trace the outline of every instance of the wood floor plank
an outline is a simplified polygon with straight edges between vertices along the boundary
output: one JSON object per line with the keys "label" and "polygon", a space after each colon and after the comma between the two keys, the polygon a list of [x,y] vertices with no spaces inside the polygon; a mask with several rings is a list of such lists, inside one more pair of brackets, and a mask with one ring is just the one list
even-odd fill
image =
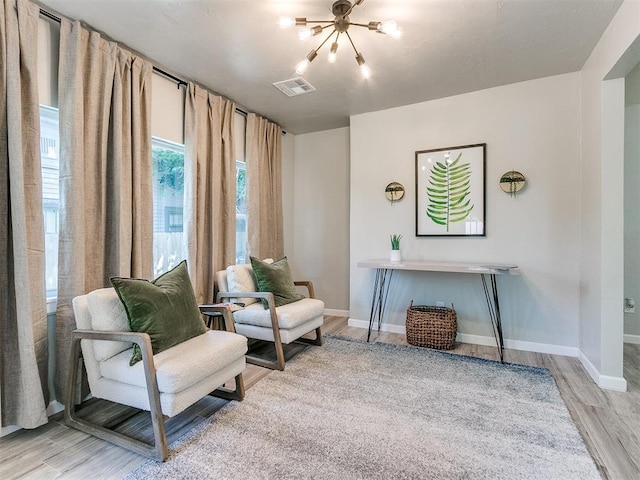
{"label": "wood floor plank", "polygon": [[[9,478],[20,478],[46,464],[46,461],[50,458],[65,451],[67,449],[58,445],[49,438],[45,438],[40,442],[32,441],[25,445],[25,447],[18,450],[12,447],[12,455],[4,458],[0,465],[0,478],[6,479]],[[5,450],[3,445],[2,450]]]}
{"label": "wood floor plank", "polygon": [[576,423],[592,456],[599,461],[603,472],[607,478],[614,480],[621,479],[640,479],[640,447],[636,433],[631,431],[626,423],[628,419],[621,417],[607,408],[590,405],[577,402],[570,402],[571,410],[576,416]]}
{"label": "wood floor plank", "polygon": [[27,472],[23,472],[16,476],[16,472],[13,472],[7,476],[1,477],[5,480],[11,480],[15,479],[24,480],[47,480],[56,479],[60,477],[60,472],[59,472],[45,464],[35,465],[32,469]]}
{"label": "wood floor plank", "polygon": [[628,391],[640,395],[640,344],[634,344],[626,343],[624,346],[623,360],[625,367],[625,375],[628,385]]}
{"label": "wood floor plank", "polygon": [[[548,368],[552,375],[575,423],[604,478],[614,480],[640,479],[640,345],[624,345],[625,374],[629,388],[628,393],[601,390],[593,381],[576,358],[505,349],[505,361]],[[148,459],[65,426],[60,413],[47,424],[35,430],[21,430],[0,439],[0,479],[82,479],[101,480],[120,479]],[[170,443],[212,417],[227,402],[209,396],[167,422],[167,432]],[[346,337],[366,342],[367,330],[348,326],[346,318],[326,315],[322,333]],[[129,418],[117,426],[116,430],[131,433],[149,442],[152,434],[148,412],[141,412]],[[100,400],[83,404],[83,414],[105,422],[110,415],[120,415],[124,407]],[[451,353],[496,360],[499,356],[495,347],[457,343]],[[268,369],[248,364],[244,374],[245,386],[250,396],[250,388],[273,372]],[[405,336],[400,334],[374,331],[371,338],[373,342],[407,344]]]}

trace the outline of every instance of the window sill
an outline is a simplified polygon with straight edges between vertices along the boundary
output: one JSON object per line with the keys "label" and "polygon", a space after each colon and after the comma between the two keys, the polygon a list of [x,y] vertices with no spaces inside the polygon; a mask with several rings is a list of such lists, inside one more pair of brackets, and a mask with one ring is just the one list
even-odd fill
{"label": "window sill", "polygon": [[51,314],[55,314],[57,309],[57,298],[47,298],[46,302],[47,306],[47,315]]}

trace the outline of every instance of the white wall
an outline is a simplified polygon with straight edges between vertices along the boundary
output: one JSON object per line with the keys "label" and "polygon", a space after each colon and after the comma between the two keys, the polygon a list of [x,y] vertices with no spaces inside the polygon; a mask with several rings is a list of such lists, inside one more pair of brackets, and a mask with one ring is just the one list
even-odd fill
{"label": "white wall", "polygon": [[345,316],[349,308],[349,134],[349,127],[330,130],[295,136],[295,173],[293,187],[295,202],[293,206],[293,236],[295,257],[293,263],[294,277],[313,281],[317,297],[324,301],[327,309],[342,311]]}
{"label": "white wall", "polygon": [[[580,74],[574,73],[516,84],[383,111],[353,116],[351,120],[351,178],[350,307],[352,320],[368,320],[373,279],[373,271],[356,267],[357,261],[388,256],[390,233],[403,233],[403,257],[414,259],[518,264],[523,272],[521,277],[499,278],[505,339],[533,343],[532,349],[555,345],[577,348],[579,324],[578,303],[579,298],[578,255],[580,215],[579,204],[580,134]],[[414,151],[467,144],[487,143],[486,176],[486,238],[415,237],[415,204]],[[492,337],[480,279],[476,275],[395,273],[391,289],[385,322],[399,326],[404,324],[406,309],[412,298],[417,304],[454,303],[458,313],[460,333]],[[523,172],[527,179],[527,186],[515,199],[501,191],[497,183],[502,173],[513,169]],[[384,198],[384,188],[390,181],[398,181],[406,187],[406,198],[392,205]]]}
{"label": "white wall", "polygon": [[[625,313],[624,326],[625,339],[640,341],[640,188],[637,187],[640,183],[640,62],[625,79],[625,131],[624,200],[625,204],[624,213],[624,297],[633,298],[639,303],[635,313]],[[638,338],[628,338],[632,336]]]}
{"label": "white wall", "polygon": [[[624,388],[625,384],[622,378],[623,314],[623,223],[624,103],[624,80],[615,80],[626,75],[638,63],[624,55],[640,35],[640,1],[628,0],[623,3],[581,71],[582,91],[581,105],[582,149],[581,185],[580,264],[580,348],[592,368],[590,372],[601,386]],[[605,79],[618,64],[619,74]],[[619,65],[624,56],[629,67]]]}

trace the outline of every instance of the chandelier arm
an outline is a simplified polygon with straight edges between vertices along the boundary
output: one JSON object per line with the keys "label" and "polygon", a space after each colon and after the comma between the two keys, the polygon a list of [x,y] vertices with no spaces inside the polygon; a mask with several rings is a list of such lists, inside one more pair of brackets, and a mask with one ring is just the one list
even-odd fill
{"label": "chandelier arm", "polygon": [[331,38],[336,31],[335,27],[333,30],[322,42],[315,50],[316,52],[320,50],[325,43]]}
{"label": "chandelier arm", "polygon": [[356,48],[353,41],[352,40],[350,36],[348,31],[343,32],[345,33],[350,42],[353,49],[357,56],[359,53]]}
{"label": "chandelier arm", "polygon": [[355,7],[363,3],[365,1],[363,0],[359,0],[361,1],[356,1],[351,5],[349,9],[343,16],[343,18],[349,16]]}
{"label": "chandelier arm", "polygon": [[322,23],[333,24],[334,22],[334,20],[306,20],[306,23]]}
{"label": "chandelier arm", "polygon": [[350,27],[351,26],[355,26],[369,28],[369,24],[357,23],[349,22]]}

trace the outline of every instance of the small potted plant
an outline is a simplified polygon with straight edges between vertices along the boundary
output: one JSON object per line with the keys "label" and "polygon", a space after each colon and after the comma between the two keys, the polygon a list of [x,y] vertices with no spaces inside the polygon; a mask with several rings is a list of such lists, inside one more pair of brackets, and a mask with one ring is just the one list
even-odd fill
{"label": "small potted plant", "polygon": [[399,234],[392,234],[390,237],[391,241],[390,262],[401,262],[402,258],[400,247],[400,241],[403,235]]}

